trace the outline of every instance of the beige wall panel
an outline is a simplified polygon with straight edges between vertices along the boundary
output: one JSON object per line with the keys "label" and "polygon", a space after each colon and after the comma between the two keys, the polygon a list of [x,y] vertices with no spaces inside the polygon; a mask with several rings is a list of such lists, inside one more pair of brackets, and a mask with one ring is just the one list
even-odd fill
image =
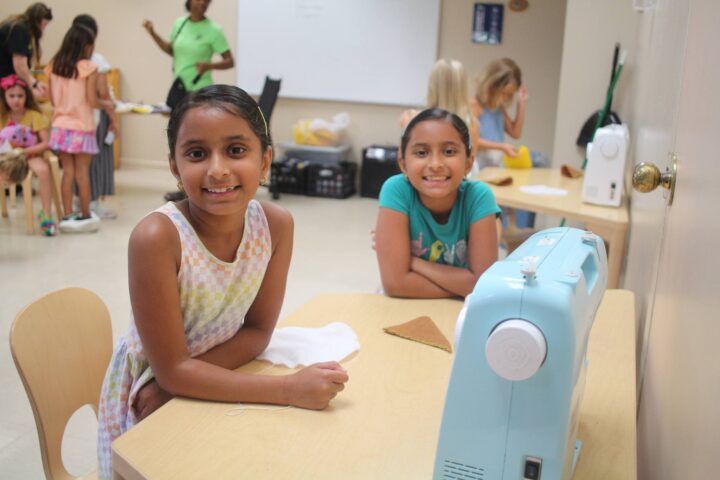
{"label": "beige wall panel", "polygon": [[[507,55],[519,62],[530,90],[530,98],[527,121],[521,142],[548,154],[552,153],[562,44],[565,0],[534,1],[524,13],[505,12],[504,39],[501,46],[487,46],[474,44],[470,41],[473,0],[443,0],[438,55],[456,58],[464,62],[470,76],[474,77],[489,60]],[[158,32],[167,38],[173,21],[184,13],[183,0],[159,0],[150,2],[138,0],[106,1],[63,0],[59,2],[47,1],[55,14],[43,40],[44,53],[43,60],[47,61],[56,50],[74,15],[81,13],[90,13],[98,20],[100,31],[96,48],[108,58],[112,65],[120,69],[123,99],[129,101],[159,102],[163,101],[172,79],[170,57],[160,51],[140,25],[144,18],[152,20]],[[354,160],[359,160],[362,147],[375,143],[398,143],[400,133],[397,120],[403,108],[383,105],[289,99],[280,99],[273,114],[272,129],[276,141],[291,141],[291,125],[300,118],[329,117],[344,110],[352,116],[349,134]],[[146,163],[164,166],[167,153],[164,131],[166,120],[159,116],[124,115],[122,119],[122,149],[123,161]],[[208,16],[223,26],[232,48],[236,37],[236,2],[230,0],[216,1],[209,7]],[[33,1],[21,0],[16,2],[2,2],[0,17],[23,10]],[[217,82],[235,83],[235,71],[214,73]],[[261,43],[273,39],[257,39]]]}

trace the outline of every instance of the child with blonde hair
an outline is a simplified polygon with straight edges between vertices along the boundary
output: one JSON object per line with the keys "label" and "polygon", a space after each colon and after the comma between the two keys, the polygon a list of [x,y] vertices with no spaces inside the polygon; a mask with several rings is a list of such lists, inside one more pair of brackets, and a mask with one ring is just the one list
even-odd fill
{"label": "child with blonde hair", "polygon": [[[437,61],[431,71],[428,83],[428,88],[426,104],[426,108],[439,108],[455,114],[463,120],[468,127],[472,145],[471,152],[473,159],[478,147],[479,129],[478,121],[473,114],[468,97],[468,84],[467,75],[461,61],[441,58]],[[401,114],[400,125],[403,130],[413,117],[417,115],[420,111],[410,108]]]}
{"label": "child with blonde hair", "polygon": [[[507,57],[490,62],[478,78],[476,84],[476,93],[470,100],[473,116],[479,120],[479,131],[478,152],[476,160],[477,169],[490,165],[497,166],[501,164],[503,154],[513,157],[518,155],[517,149],[510,144],[505,142],[505,133],[516,139],[521,136],[525,118],[525,112],[528,95],[527,87],[523,84],[521,70],[515,62]],[[514,118],[510,116],[507,109],[514,97],[518,101]]]}

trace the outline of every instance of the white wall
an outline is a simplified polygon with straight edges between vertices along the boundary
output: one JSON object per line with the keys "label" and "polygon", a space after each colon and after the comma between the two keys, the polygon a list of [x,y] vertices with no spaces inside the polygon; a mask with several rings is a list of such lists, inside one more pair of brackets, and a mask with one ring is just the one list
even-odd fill
{"label": "white wall", "polygon": [[590,0],[568,0],[567,4],[558,100],[557,105],[557,119],[555,124],[552,163],[558,167],[564,164],[581,167],[585,151],[575,145],[579,131],[588,117],[603,106],[609,83],[615,42],[619,42],[628,53],[627,59],[615,92],[613,107],[623,122],[632,123],[631,94],[629,86],[635,73],[634,68],[636,62],[635,51],[638,18],[633,9],[631,0],[605,0],[601,2]]}
{"label": "white wall", "polygon": [[[470,76],[474,77],[487,62],[495,58],[508,56],[518,61],[530,90],[527,120],[522,140],[533,149],[548,153],[552,152],[561,54],[565,0],[548,0],[532,3],[524,13],[516,13],[505,9],[504,39],[501,46],[474,45],[470,40],[474,0],[444,0],[442,4],[439,55],[456,58],[464,62]],[[43,40],[45,62],[54,54],[73,17],[79,13],[88,13],[96,17],[100,30],[96,47],[112,64],[120,69],[122,98],[129,101],[144,101],[152,103],[163,101],[172,79],[170,57],[160,51],[141,26],[142,20],[148,18],[154,22],[157,31],[166,37],[175,18],[184,13],[183,0],[124,0],[120,2],[71,0],[45,0],[53,10],[54,17]],[[350,112],[352,122],[349,133],[355,160],[359,160],[362,147],[375,143],[398,144],[400,132],[397,120],[404,107],[356,103],[281,99],[275,107],[272,120],[272,131],[276,141],[291,141],[292,123],[303,117],[329,117],[340,111]],[[164,133],[166,121],[162,116],[125,115],[122,119],[122,162],[144,162],[164,167],[167,151]],[[231,47],[236,42],[236,1],[230,0],[216,1],[210,5],[207,15],[224,27]],[[0,18],[24,10],[33,0],[0,3]],[[214,72],[217,83],[234,83],[235,71]],[[273,41],[270,37],[257,41]]]}

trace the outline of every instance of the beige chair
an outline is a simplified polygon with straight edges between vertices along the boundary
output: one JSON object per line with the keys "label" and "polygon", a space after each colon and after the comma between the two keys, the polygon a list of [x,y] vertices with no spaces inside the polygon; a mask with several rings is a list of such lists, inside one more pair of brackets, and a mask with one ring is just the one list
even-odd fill
{"label": "beige chair", "polygon": [[[44,158],[49,163],[52,182],[52,202],[55,207],[55,218],[57,224],[63,216],[63,209],[60,195],[61,183],[61,176],[58,157],[48,152]],[[30,170],[27,176],[22,183],[23,201],[25,211],[26,223],[26,233],[33,234],[35,230],[35,223],[32,200],[32,181],[33,174]],[[0,192],[0,211],[3,217],[8,218],[7,201],[5,197],[4,192]],[[10,206],[14,208],[16,205],[16,184],[10,184],[9,187]],[[0,187],[4,187],[1,181]],[[52,212],[46,212],[48,215]]]}
{"label": "beige chair", "polygon": [[65,470],[61,455],[61,445],[66,424],[74,413],[81,407],[88,404],[97,412],[99,398],[104,375],[112,354],[112,335],[110,315],[103,301],[96,295],[88,290],[80,288],[66,288],[45,295],[24,308],[15,319],[10,332],[10,344],[13,358],[29,398],[36,422],[44,470],[48,479],[63,479],[74,478]]}

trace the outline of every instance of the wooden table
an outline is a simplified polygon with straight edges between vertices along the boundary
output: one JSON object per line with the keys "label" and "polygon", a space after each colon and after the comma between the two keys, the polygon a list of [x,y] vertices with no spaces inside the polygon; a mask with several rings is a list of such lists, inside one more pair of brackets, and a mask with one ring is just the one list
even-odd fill
{"label": "wooden table", "polygon": [[[489,184],[495,196],[497,203],[501,206],[521,209],[569,219],[584,223],[587,229],[601,236],[606,242],[608,249],[608,288],[617,288],[625,250],[628,221],[628,209],[626,198],[620,207],[606,207],[582,202],[581,197],[583,177],[573,179],[562,176],[559,169],[549,168],[515,169],[504,169],[496,167],[485,167],[473,178],[485,181],[495,177],[509,175],[514,179],[511,186],[497,186]],[[535,195],[521,191],[518,187],[526,185],[543,185],[567,190],[567,195],[561,196]]]}
{"label": "wooden table", "polygon": [[[272,411],[247,410],[235,417],[226,414],[236,405],[176,398],[113,443],[113,462],[116,478],[136,479],[221,478],[275,479],[431,479],[445,393],[453,355],[441,350],[386,334],[381,328],[428,314],[452,342],[455,319],[463,303],[455,300],[401,300],[373,294],[338,294],[318,296],[283,321],[281,325],[322,326],[335,320],[350,324],[360,339],[361,350],[343,362],[351,377],[345,390],[322,412],[292,408]],[[575,479],[636,479],[634,312],[633,295],[626,290],[607,291],[590,337],[588,377],[581,412],[579,434],[583,444]],[[243,367],[242,371],[275,374],[288,373],[287,369],[255,361]]]}

